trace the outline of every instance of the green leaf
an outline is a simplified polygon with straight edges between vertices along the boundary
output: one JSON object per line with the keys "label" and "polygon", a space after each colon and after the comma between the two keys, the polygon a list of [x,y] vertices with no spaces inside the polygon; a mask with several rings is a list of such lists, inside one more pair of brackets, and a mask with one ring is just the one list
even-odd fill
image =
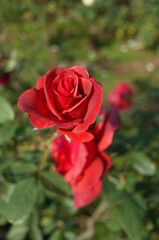
{"label": "green leaf", "polygon": [[0,145],[2,145],[10,141],[10,140],[14,135],[15,131],[17,127],[17,124],[12,122],[8,122],[6,123],[0,127]]}
{"label": "green leaf", "polygon": [[146,209],[144,203],[142,199],[126,192],[123,192],[122,196],[121,197],[121,204],[118,213],[120,218],[120,222],[122,227],[125,231],[130,239],[135,240],[139,239],[139,232],[142,225],[142,222],[145,212]]}
{"label": "green leaf", "polygon": [[8,167],[3,170],[3,176],[8,180],[6,181],[12,182],[16,182],[27,177],[32,176],[34,175],[37,170],[37,166],[33,164],[29,163],[26,164],[22,163],[14,163],[14,164]]}
{"label": "green leaf", "polygon": [[12,50],[11,57],[8,62],[6,66],[6,71],[9,72],[13,71],[17,65],[17,51],[14,50],[13,52]]}
{"label": "green leaf", "polygon": [[5,210],[6,206],[5,202],[0,199],[0,216],[1,214],[4,218],[5,216]]}
{"label": "green leaf", "polygon": [[116,184],[114,184],[107,179],[105,177],[103,180],[103,193],[106,197],[107,198],[107,202],[108,206],[110,206],[118,204],[120,202],[121,194],[121,190],[118,188],[117,190]]}
{"label": "green leaf", "polygon": [[[6,225],[7,224],[7,220],[6,220],[5,216],[0,214],[0,226]],[[1,205],[1,201],[0,203]]]}
{"label": "green leaf", "polygon": [[96,119],[96,123],[102,122],[100,121],[102,120],[100,115],[97,115]]}
{"label": "green leaf", "polygon": [[42,183],[48,190],[55,191],[56,189],[68,195],[71,195],[71,191],[69,187],[66,182],[65,182],[63,177],[53,171],[52,172],[48,171],[46,171],[41,173],[40,178]]}
{"label": "green leaf", "polygon": [[152,161],[150,161],[152,160],[143,153],[139,152],[134,152],[131,157],[131,159],[134,169],[138,172],[143,175],[152,176],[154,175],[156,170],[155,165]]}
{"label": "green leaf", "polygon": [[27,228],[26,223],[24,223],[20,225],[12,225],[10,229],[9,230],[8,234],[7,235],[7,239],[10,240],[16,240],[14,239],[19,240],[24,240],[28,231],[28,226]]}
{"label": "green leaf", "polygon": [[56,230],[50,235],[49,240],[62,240],[63,238],[62,239],[62,234],[60,230],[61,229],[58,229]]}
{"label": "green leaf", "polygon": [[[15,184],[12,184],[6,181],[3,181],[3,182],[1,190],[2,194],[1,199],[4,203],[7,203],[9,201],[10,197],[12,194],[15,188]],[[1,208],[1,203],[0,205],[0,210]]]}
{"label": "green leaf", "polygon": [[43,240],[43,237],[41,229],[37,226],[33,226],[32,228],[31,226],[30,236],[30,240]]}
{"label": "green leaf", "polygon": [[34,211],[31,215],[30,220],[29,218],[30,222],[30,231],[29,236],[30,238],[28,239],[33,240],[43,240],[43,237],[41,229],[39,227],[39,217],[38,212],[36,212]]}
{"label": "green leaf", "polygon": [[12,108],[9,102],[2,96],[0,96],[0,111],[1,115],[0,119],[0,123],[4,123],[9,120],[13,120],[14,118],[14,113]]}
{"label": "green leaf", "polygon": [[19,183],[18,183],[13,192],[7,204],[6,205],[6,216],[9,222],[13,223],[14,224],[20,224],[28,217],[32,210],[35,204],[37,197],[37,185],[34,179],[32,178],[28,178],[30,179],[26,179]]}
{"label": "green leaf", "polygon": [[[100,221],[102,222],[98,221],[95,225],[95,231],[94,238],[92,239],[107,240],[122,240],[120,236],[120,233],[116,231],[113,231],[113,232],[108,228],[107,227],[106,223],[109,221],[104,222]],[[76,239],[75,237],[74,239]]]}
{"label": "green leaf", "polygon": [[66,240],[73,240],[77,239],[77,236],[75,235],[76,234],[70,231],[65,231],[64,236]]}

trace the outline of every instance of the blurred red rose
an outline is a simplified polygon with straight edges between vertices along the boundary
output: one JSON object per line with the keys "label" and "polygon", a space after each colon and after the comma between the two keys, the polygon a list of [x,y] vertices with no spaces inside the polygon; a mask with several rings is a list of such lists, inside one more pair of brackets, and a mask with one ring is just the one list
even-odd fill
{"label": "blurred red rose", "polygon": [[5,69],[5,65],[9,59],[10,58],[6,55],[2,55],[1,57],[0,55],[0,85],[8,85],[10,82],[10,72],[6,72]]}
{"label": "blurred red rose", "polygon": [[28,113],[29,119],[32,125],[33,125],[38,129],[47,128],[51,126],[56,126],[62,134],[67,134],[71,138],[84,142],[85,141],[89,141],[94,137],[89,131],[89,126],[94,123],[98,114],[99,113],[102,101],[102,89],[101,85],[97,82],[90,76],[85,68],[77,66],[75,66],[71,68],[54,68],[47,72],[45,76],[41,77],[37,82],[36,89],[32,88],[22,93],[18,100],[18,108],[22,111]]}
{"label": "blurred red rose", "polygon": [[10,82],[10,73],[5,72],[1,71],[0,72],[0,85],[8,85]]}
{"label": "blurred red rose", "polygon": [[127,82],[123,82],[116,85],[115,89],[109,93],[108,98],[108,103],[112,106],[116,108],[117,110],[122,111],[126,111],[130,108],[132,100],[132,97],[134,93],[134,91],[131,85]]}
{"label": "blurred red rose", "polygon": [[51,152],[51,156],[55,159],[56,163],[55,168],[56,172],[64,175],[65,180],[71,187],[73,194],[75,207],[78,208],[83,207],[95,200],[99,196],[101,192],[102,187],[102,183],[101,179],[103,175],[107,172],[111,165],[112,161],[110,157],[104,152],[112,143],[114,132],[120,126],[120,122],[119,117],[116,110],[111,110],[107,115],[104,109],[101,109],[100,115],[101,121],[92,128],[92,131],[94,135],[94,139],[89,142],[84,143],[80,143],[74,140],[68,141],[66,139],[63,135],[59,137],[52,142]]}

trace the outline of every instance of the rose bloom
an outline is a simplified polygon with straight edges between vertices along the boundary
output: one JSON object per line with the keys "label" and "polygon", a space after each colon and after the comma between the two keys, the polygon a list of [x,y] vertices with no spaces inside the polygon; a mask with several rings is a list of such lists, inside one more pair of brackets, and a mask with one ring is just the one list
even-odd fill
{"label": "rose bloom", "polygon": [[130,108],[132,100],[132,97],[134,93],[134,91],[131,85],[127,82],[123,82],[116,85],[115,89],[109,93],[108,98],[108,102],[111,106],[115,107],[118,111],[126,111]]}
{"label": "rose bloom", "polygon": [[22,93],[18,100],[18,108],[22,111],[28,113],[29,119],[31,123],[34,127],[38,129],[47,128],[52,126],[56,126],[62,134],[67,134],[71,138],[84,142],[85,141],[90,141],[93,137],[89,130],[90,125],[94,123],[99,112],[101,107],[102,101],[102,89],[101,85],[97,82],[90,76],[85,68],[77,66],[69,68],[55,68],[50,70],[43,76],[37,81],[36,89],[32,88]]}
{"label": "rose bloom", "polygon": [[92,202],[100,195],[102,187],[102,183],[101,179],[103,175],[107,172],[111,165],[112,161],[110,157],[104,152],[112,143],[114,132],[120,126],[120,122],[118,114],[115,109],[111,110],[107,115],[104,109],[101,109],[100,115],[101,121],[93,126],[92,131],[95,137],[89,142],[81,143],[74,140],[70,141],[66,140],[65,136],[61,136],[57,138],[52,142],[51,151],[51,157],[55,158],[55,163],[53,166],[56,172],[64,176],[65,180],[71,187],[74,199],[74,204],[76,208],[80,208],[85,206]]}
{"label": "rose bloom", "polygon": [[3,69],[5,69],[5,65],[6,63],[9,59],[10,58],[6,55],[2,55],[1,57],[0,55],[0,85],[8,85],[10,82],[10,72],[7,72]]}
{"label": "rose bloom", "polygon": [[9,85],[10,81],[10,73],[5,72],[1,71],[0,72],[0,85]]}

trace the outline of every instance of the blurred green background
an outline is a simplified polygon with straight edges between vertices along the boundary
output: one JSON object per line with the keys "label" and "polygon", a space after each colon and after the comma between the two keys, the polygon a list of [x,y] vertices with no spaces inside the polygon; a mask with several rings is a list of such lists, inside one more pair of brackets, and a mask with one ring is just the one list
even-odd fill
{"label": "blurred green background", "polygon": [[[159,240],[159,169],[158,165],[159,157],[159,26],[159,0],[85,0],[81,1],[73,0],[60,0],[56,1],[50,0],[0,0],[0,55],[8,55],[9,59],[3,70],[11,73],[11,80],[8,86],[0,86],[0,235],[0,239],[17,240],[27,239],[32,240],[46,239],[51,240],[83,240],[87,239],[112,240]],[[66,195],[67,191],[60,180],[55,183],[51,168],[51,160],[48,152],[48,161],[44,168],[43,175],[35,179],[35,172],[43,153],[43,142],[48,140],[52,134],[52,130],[33,131],[26,115],[19,112],[16,105],[18,97],[27,88],[34,87],[38,78],[51,68],[56,66],[69,67],[74,65],[81,65],[87,68],[90,74],[103,85],[104,93],[103,104],[106,105],[106,97],[109,91],[113,89],[117,82],[130,81],[135,89],[135,94],[132,107],[129,113],[121,113],[122,128],[115,136],[113,145],[108,152],[114,160],[113,166],[103,181],[104,186],[102,195],[97,201],[86,208],[78,211],[73,208],[72,198]],[[65,197],[59,193],[58,189],[64,191]]]}

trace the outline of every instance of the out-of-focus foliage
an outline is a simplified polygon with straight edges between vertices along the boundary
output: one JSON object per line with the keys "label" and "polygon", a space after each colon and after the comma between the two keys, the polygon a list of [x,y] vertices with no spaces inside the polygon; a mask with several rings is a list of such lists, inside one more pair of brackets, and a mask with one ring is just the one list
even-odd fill
{"label": "out-of-focus foliage", "polygon": [[[0,239],[15,240],[21,240],[25,239],[34,240],[46,239],[51,240],[97,239],[118,240],[157,240],[159,236],[159,149],[159,55],[158,51],[159,43],[159,0],[104,0],[92,1],[92,5],[88,6],[84,5],[84,1],[63,0],[55,1],[37,0],[19,1],[0,0],[0,54],[7,54],[10,58],[3,70],[11,73],[10,85],[6,86],[0,85]],[[89,72],[103,85],[104,95],[103,102],[106,106],[106,96],[118,81],[130,80],[135,88],[135,95],[130,112],[121,114],[122,125],[121,129],[115,136],[114,142],[108,152],[114,160],[111,170],[103,180],[103,193],[98,200],[86,208],[79,210],[74,209],[70,190],[61,177],[52,171],[52,161],[49,157],[49,145],[54,129],[50,129],[39,131],[33,129],[25,115],[18,111],[16,104],[18,97],[25,89],[35,86],[36,80],[50,68],[58,65],[63,66],[82,65],[88,68]],[[48,159],[42,168],[44,158]]]}

